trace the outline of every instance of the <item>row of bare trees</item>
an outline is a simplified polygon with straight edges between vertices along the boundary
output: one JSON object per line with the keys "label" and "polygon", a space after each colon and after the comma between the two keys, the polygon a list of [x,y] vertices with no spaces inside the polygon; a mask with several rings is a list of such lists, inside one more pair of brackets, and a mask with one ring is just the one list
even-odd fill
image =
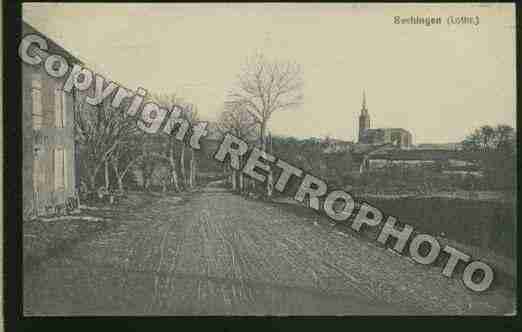
{"label": "row of bare trees", "polygon": [[82,93],[78,91],[74,91],[75,95],[74,111],[75,133],[75,139],[79,145],[81,157],[82,175],[87,178],[83,180],[91,190],[97,189],[97,178],[100,170],[104,168],[106,187],[108,187],[109,179],[109,172],[110,164],[116,165],[117,169],[120,165],[120,161],[114,156],[121,156],[132,139],[139,134],[134,120],[125,116],[122,110],[114,109],[105,101],[95,106],[89,105],[86,101],[86,93]]}
{"label": "row of bare trees", "polygon": [[[108,191],[110,186],[124,190],[124,180],[134,168],[142,169],[144,187],[148,188],[152,178],[156,177],[165,190],[181,191],[195,186],[197,169],[197,159],[194,151],[177,137],[182,129],[179,125],[174,127],[170,133],[157,134],[161,137],[156,139],[138,129],[135,118],[125,115],[126,106],[124,102],[117,110],[113,108],[107,100],[96,106],[89,105],[85,100],[89,90],[81,92],[75,91],[75,135],[80,148],[81,178],[90,192],[103,188]],[[301,104],[303,83],[300,66],[290,61],[269,60],[264,55],[257,55],[248,59],[238,77],[238,84],[228,95],[224,108],[218,123],[218,128],[222,133],[229,132],[249,142],[257,141],[261,149],[266,151],[266,139],[269,122],[275,112],[291,109]],[[180,118],[192,125],[199,121],[197,107],[180,99],[174,94],[159,94],[149,98],[161,107],[170,110],[176,105],[181,106]],[[240,174],[236,182],[237,173],[233,171],[234,187],[240,185],[243,189],[243,178]],[[158,168],[168,169],[167,174],[159,173]]]}
{"label": "row of bare trees", "polygon": [[494,127],[489,125],[480,126],[482,127],[476,129],[462,141],[463,149],[470,151],[482,151],[486,152],[491,151],[509,151],[514,149],[516,136],[514,128],[508,125],[500,124]]}
{"label": "row of bare trees", "polygon": [[[217,127],[221,135],[223,135],[228,132],[241,139],[244,141],[251,141],[257,138],[257,134],[259,131],[259,123],[253,120],[251,115],[247,112],[240,105],[234,104],[228,104],[224,109],[219,118]],[[245,183],[243,174],[225,164],[226,172],[230,173],[231,184],[233,190],[244,191]],[[243,166],[246,160],[243,155],[240,159],[240,164]]]}
{"label": "row of bare trees", "polygon": [[[170,178],[169,182],[171,187],[176,191],[180,191],[184,187],[192,188],[196,185],[197,160],[194,149],[187,147],[185,143],[179,141],[176,137],[178,134],[177,128],[173,128],[168,135],[166,147],[160,154],[168,163],[170,167]],[[177,105],[181,105],[182,111],[180,115],[180,119],[185,119],[190,126],[195,125],[200,119],[196,105],[190,103],[186,103],[182,100],[174,95],[158,94],[154,98],[160,107],[167,109],[172,109]],[[187,158],[186,153],[189,153],[188,160],[188,172],[185,163]],[[181,180],[181,185],[178,174],[177,169],[179,169]]]}
{"label": "row of bare trees", "polygon": [[[230,132],[237,137],[250,142],[257,140],[262,151],[267,151],[267,135],[269,122],[275,112],[293,109],[301,105],[303,98],[303,76],[301,67],[293,61],[272,60],[261,54],[257,54],[247,59],[237,79],[237,85],[229,93],[218,122],[218,127],[221,133]],[[242,191],[244,184],[243,175],[239,171],[239,179],[236,171],[231,169],[232,189]],[[269,174],[267,184],[267,195],[271,196],[271,171]],[[243,165],[245,160],[241,160]]]}
{"label": "row of bare trees", "polygon": [[483,156],[474,162],[479,164],[484,171],[484,177],[481,179],[470,179],[467,184],[470,188],[481,188],[486,190],[497,189],[512,191],[516,187],[517,159],[517,137],[515,129],[508,125],[500,124],[495,126],[485,125],[472,131],[462,142],[462,146],[463,150],[475,152],[482,152]]}
{"label": "row of bare trees", "polygon": [[[94,106],[88,104],[85,97],[87,93],[75,91],[75,115],[74,119],[76,140],[80,150],[80,178],[87,190],[93,192],[101,189],[108,191],[111,186],[123,192],[125,177],[129,175],[134,167],[140,169],[143,177],[144,188],[148,189],[153,178],[162,184],[164,190],[169,189],[179,192],[186,189],[193,188],[196,184],[197,160],[194,150],[176,138],[179,126],[173,127],[170,133],[156,134],[156,137],[146,134],[137,127],[136,118],[130,117],[125,114],[125,106],[115,109],[107,101]],[[189,126],[196,123],[199,119],[196,106],[178,99],[175,95],[154,95],[151,99],[162,107],[170,110],[174,105],[178,105],[181,111],[180,118],[187,120]],[[161,170],[166,168],[170,171],[163,175]],[[102,178],[104,183],[99,183]]]}

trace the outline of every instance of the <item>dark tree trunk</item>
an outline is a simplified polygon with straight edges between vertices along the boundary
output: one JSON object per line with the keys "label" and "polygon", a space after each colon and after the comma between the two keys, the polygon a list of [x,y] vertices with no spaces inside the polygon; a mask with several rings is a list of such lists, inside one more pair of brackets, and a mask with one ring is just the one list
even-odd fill
{"label": "dark tree trunk", "polygon": [[104,163],[104,168],[105,186],[106,190],[109,190],[110,179],[109,178],[109,165],[107,159]]}

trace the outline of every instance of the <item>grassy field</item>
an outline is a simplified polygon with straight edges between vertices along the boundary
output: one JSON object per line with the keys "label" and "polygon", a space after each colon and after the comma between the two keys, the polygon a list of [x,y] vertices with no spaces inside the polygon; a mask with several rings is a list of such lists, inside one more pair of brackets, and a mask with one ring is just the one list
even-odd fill
{"label": "grassy field", "polygon": [[[376,196],[355,194],[354,197],[357,202],[365,201],[380,209],[385,216],[395,216],[400,223],[406,223],[412,226],[417,231],[453,240],[466,245],[473,246],[510,258],[514,258],[516,249],[515,222],[515,200],[495,200],[469,199],[446,197],[427,197],[383,195]],[[286,194],[277,195],[276,201],[280,199],[293,201],[293,196]],[[325,203],[322,197],[321,204]]]}
{"label": "grassy field", "polygon": [[397,216],[401,222],[411,224],[415,229],[435,235],[440,235],[466,244],[488,249],[508,257],[514,257],[515,249],[515,212],[514,205],[499,202],[477,201],[458,199],[436,198],[416,198],[383,199],[371,198],[367,200],[387,215]]}

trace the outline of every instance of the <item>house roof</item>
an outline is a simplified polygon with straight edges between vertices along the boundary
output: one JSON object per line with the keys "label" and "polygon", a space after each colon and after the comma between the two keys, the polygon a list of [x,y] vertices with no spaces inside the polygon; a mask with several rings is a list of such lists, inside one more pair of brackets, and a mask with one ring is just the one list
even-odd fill
{"label": "house roof", "polygon": [[364,132],[371,133],[384,132],[395,131],[399,131],[405,133],[410,133],[409,131],[403,128],[367,128],[369,129],[365,129]]}
{"label": "house roof", "polygon": [[351,147],[351,153],[354,154],[363,154],[363,155],[371,153],[377,153],[377,150],[386,149],[395,149],[390,143],[386,143],[375,145],[377,144],[375,144],[356,143],[358,144],[353,144]]}
{"label": "house roof", "polygon": [[[67,60],[72,63],[80,64],[87,67],[87,63],[85,61],[81,60],[76,56],[72,54],[52,39],[32,26],[26,22],[22,20],[22,27],[23,35],[32,34],[37,34],[44,38],[47,42],[49,49],[51,53],[58,54],[62,56]],[[126,86],[122,84],[117,81],[110,79],[110,81],[120,86],[129,90]],[[95,70],[89,65],[89,69],[94,73],[101,74]],[[105,78],[108,79],[107,75],[104,75]]]}
{"label": "house roof", "polygon": [[26,22],[22,20],[22,32],[24,36],[28,34],[36,34],[41,36],[47,41],[49,49],[52,53],[61,55],[69,61],[75,63],[84,64],[84,62],[77,57],[73,55],[68,51],[61,46],[56,42],[43,33],[39,31],[35,28]]}
{"label": "house roof", "polygon": [[429,150],[391,150],[378,152],[369,156],[370,159],[402,160],[430,160],[439,161],[453,159],[458,160],[469,161],[480,160],[487,157],[487,153],[483,152],[467,151],[443,150],[437,149]]}

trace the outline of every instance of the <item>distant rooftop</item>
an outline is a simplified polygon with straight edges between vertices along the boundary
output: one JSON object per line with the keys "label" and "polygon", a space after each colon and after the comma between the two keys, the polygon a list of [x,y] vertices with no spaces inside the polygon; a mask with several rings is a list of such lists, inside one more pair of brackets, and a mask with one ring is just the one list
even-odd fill
{"label": "distant rooftop", "polygon": [[492,153],[492,152],[461,151],[434,149],[431,150],[427,149],[421,150],[417,149],[413,150],[395,150],[380,151],[371,155],[370,158],[373,159],[402,160],[445,160],[452,159],[470,161],[483,159]]}

